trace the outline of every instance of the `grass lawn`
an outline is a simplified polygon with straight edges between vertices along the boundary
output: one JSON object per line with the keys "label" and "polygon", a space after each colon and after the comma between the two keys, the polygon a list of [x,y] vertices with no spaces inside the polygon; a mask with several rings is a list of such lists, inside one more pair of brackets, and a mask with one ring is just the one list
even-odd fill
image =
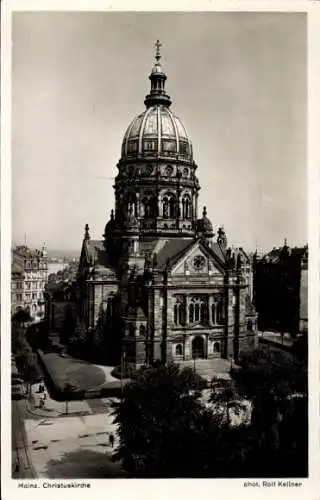
{"label": "grass lawn", "polygon": [[74,385],[81,390],[87,391],[103,384],[106,379],[104,371],[100,368],[85,361],[69,357],[65,358],[56,353],[49,353],[41,355],[42,359],[45,364],[54,384],[56,388],[61,390],[65,385],[67,383]]}

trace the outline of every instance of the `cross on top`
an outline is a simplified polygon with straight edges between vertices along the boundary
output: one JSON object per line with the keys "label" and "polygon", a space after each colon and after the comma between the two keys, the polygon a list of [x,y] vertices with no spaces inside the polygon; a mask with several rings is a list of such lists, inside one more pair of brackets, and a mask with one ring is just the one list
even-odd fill
{"label": "cross on top", "polygon": [[162,45],[158,39],[155,44],[156,48],[156,56],[155,56],[157,60],[160,60],[161,56],[160,53],[160,49]]}

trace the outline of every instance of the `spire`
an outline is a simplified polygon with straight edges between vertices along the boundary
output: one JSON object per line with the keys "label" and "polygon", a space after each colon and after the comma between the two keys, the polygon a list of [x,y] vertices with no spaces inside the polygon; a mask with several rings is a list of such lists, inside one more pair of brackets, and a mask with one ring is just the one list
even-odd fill
{"label": "spire", "polygon": [[162,45],[158,39],[155,44],[156,50],[155,59],[155,63],[152,69],[151,73],[149,77],[151,84],[150,94],[146,95],[145,104],[148,107],[158,104],[162,104],[167,106],[171,106],[171,101],[169,96],[165,92],[165,82],[167,77],[160,62],[161,56],[160,49]]}
{"label": "spire", "polygon": [[207,210],[205,205],[203,208],[203,218],[206,218],[207,216]]}
{"label": "spire", "polygon": [[227,239],[226,235],[223,224],[218,230],[218,235],[217,242],[221,248],[227,249]]}
{"label": "spire", "polygon": [[162,45],[158,39],[155,44],[156,48],[156,54],[155,58],[157,61],[158,62],[161,58],[160,49]]}
{"label": "spire", "polygon": [[85,240],[89,240],[90,238],[89,230],[89,226],[87,223],[85,226],[85,233],[84,238]]}

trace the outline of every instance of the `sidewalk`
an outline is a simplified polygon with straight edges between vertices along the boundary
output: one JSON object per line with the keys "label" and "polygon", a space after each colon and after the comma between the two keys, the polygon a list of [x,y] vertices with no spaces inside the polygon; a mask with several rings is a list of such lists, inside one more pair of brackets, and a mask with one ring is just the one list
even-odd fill
{"label": "sidewalk", "polygon": [[[49,392],[45,389],[45,392],[39,392],[39,383],[31,385],[31,395],[25,400],[29,410],[33,415],[46,418],[66,416],[79,416],[88,415],[92,414],[91,409],[86,400],[80,401],[68,401],[68,414],[66,415],[66,402],[60,402],[50,398]],[[44,407],[40,407],[41,401],[45,396]]]}
{"label": "sidewalk", "polygon": [[266,332],[258,332],[258,337],[262,339],[269,340],[280,345],[285,345],[283,346],[291,347],[293,343],[293,341],[291,335],[287,333],[284,333],[283,338],[283,340],[280,333],[276,332],[270,332],[264,331]]}
{"label": "sidewalk", "polygon": [[[72,416],[68,418],[54,418],[38,420],[30,419],[25,421],[25,427],[30,455],[38,477],[61,478],[108,477],[114,477],[120,474],[121,465],[112,462],[111,455],[118,445],[117,427],[113,422],[113,415],[103,414],[80,417]],[[110,433],[115,439],[113,448],[110,442]]]}

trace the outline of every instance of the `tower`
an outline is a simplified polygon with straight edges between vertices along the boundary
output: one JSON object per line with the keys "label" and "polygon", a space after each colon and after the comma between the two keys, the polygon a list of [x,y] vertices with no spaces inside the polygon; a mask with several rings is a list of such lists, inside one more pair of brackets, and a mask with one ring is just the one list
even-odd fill
{"label": "tower", "polygon": [[121,158],[117,165],[118,173],[115,182],[115,199],[116,203],[115,218],[118,228],[125,230],[123,222],[131,210],[138,223],[140,237],[166,236],[171,237],[195,237],[196,229],[199,184],[196,174],[197,166],[193,159],[192,143],[181,120],[171,110],[171,100],[165,89],[167,77],[162,66],[160,50],[161,44],[157,40],[155,62],[149,77],[151,86],[149,94],[145,98],[144,103],[146,107],[145,111],[134,118],[127,129],[122,143]]}

